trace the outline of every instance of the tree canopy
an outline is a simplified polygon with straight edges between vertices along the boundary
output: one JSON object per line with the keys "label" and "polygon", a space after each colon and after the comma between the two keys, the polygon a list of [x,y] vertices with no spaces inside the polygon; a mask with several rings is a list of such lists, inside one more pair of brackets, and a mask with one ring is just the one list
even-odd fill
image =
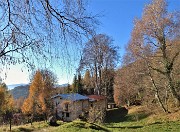
{"label": "tree canopy", "polygon": [[19,0],[14,1],[8,0],[0,0],[0,37],[0,70],[2,70],[10,65],[21,64],[27,64],[28,67],[32,67],[38,62],[39,65],[52,60],[53,57],[57,59],[62,58],[66,51],[64,50],[71,40],[74,44],[80,43],[82,36],[85,36],[89,34],[93,34],[94,30],[94,25],[96,25],[97,21],[94,16],[87,12],[85,8],[87,1],[77,0],[27,0],[23,1]]}
{"label": "tree canopy", "polygon": [[113,41],[111,37],[110,37],[105,34],[98,34],[93,37],[86,43],[84,48],[82,57],[80,61],[79,67],[79,71],[83,71],[85,69],[90,71],[92,79],[91,79],[95,92],[96,93],[100,94],[105,93],[107,93],[103,91],[107,91],[105,86],[106,85],[102,84],[107,82],[105,80],[109,77],[107,76],[106,76],[107,78],[103,80],[103,75],[107,75],[108,70],[113,70],[116,66],[117,62],[119,58],[118,51],[118,47],[113,45]]}
{"label": "tree canopy", "polygon": [[56,79],[55,75],[51,72],[46,70],[37,70],[35,74],[32,81],[31,86],[30,84],[29,95],[27,99],[25,99],[25,100],[22,107],[22,112],[26,114],[30,114],[34,116],[35,115],[44,115],[46,116],[52,112],[52,106],[51,97],[53,93],[53,89],[54,89],[56,83]]}
{"label": "tree canopy", "polygon": [[[134,89],[137,85],[139,88],[134,91],[137,91],[140,87],[139,85],[140,84],[142,85],[144,97],[151,98],[151,104],[155,99],[166,113],[168,110],[168,103],[167,103],[172,95],[177,106],[179,106],[180,98],[179,90],[176,86],[179,79],[178,80],[179,73],[176,73],[177,69],[179,69],[179,56],[180,52],[179,39],[180,30],[179,12],[168,12],[167,8],[167,4],[165,0],[153,0],[152,3],[148,4],[144,9],[142,16],[143,17],[139,19],[135,19],[134,23],[134,27],[131,34],[131,38],[127,46],[127,52],[124,57],[124,64],[125,68],[118,72],[117,79],[121,78],[122,85],[120,87],[118,80],[117,80],[115,90],[119,88],[120,92],[127,87],[129,89]],[[141,81],[140,81],[134,82],[136,80],[135,77],[141,78]],[[130,69],[134,71],[133,73],[129,73]],[[128,83],[122,81],[125,79]],[[119,74],[123,74],[120,78]],[[124,93],[119,93],[121,96]],[[118,95],[117,91],[114,93]],[[136,84],[138,82],[140,83],[136,85]],[[117,96],[115,96],[118,101]]]}

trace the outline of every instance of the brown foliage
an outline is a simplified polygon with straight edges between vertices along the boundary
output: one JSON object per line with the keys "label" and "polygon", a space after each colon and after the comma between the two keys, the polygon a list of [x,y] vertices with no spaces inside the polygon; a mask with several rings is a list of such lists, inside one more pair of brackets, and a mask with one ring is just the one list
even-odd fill
{"label": "brown foliage", "polygon": [[143,92],[143,85],[142,80],[145,75],[142,71],[146,70],[145,69],[143,66],[143,62],[142,61],[139,61],[132,63],[117,70],[116,73],[114,85],[114,99],[116,103],[116,104],[121,105],[126,105],[124,104],[130,105],[130,103],[133,103],[136,99],[140,99],[141,100],[142,96],[141,98],[140,92]]}
{"label": "brown foliage", "polygon": [[40,71],[37,71],[31,84],[29,90],[29,94],[28,98],[24,101],[24,103],[22,107],[22,112],[26,114],[30,114],[31,113],[33,114],[42,112],[42,109],[39,100],[39,95],[41,94],[43,86],[43,82],[42,81],[43,79]]}
{"label": "brown foliage", "polygon": [[174,83],[178,80],[175,80],[175,76],[173,70],[177,68],[178,61],[177,58],[179,57],[180,51],[178,44],[179,38],[179,28],[180,24],[179,17],[179,12],[168,13],[167,9],[167,5],[165,0],[153,0],[151,4],[147,5],[144,10],[143,15],[141,19],[136,19],[134,23],[134,28],[131,35],[131,39],[128,45],[128,49],[132,56],[137,60],[143,60],[146,64],[148,71],[149,79],[155,92],[155,95],[159,101],[162,107],[164,98],[166,98],[166,92],[170,92],[173,96],[178,107],[180,103],[180,96],[175,88]]}
{"label": "brown foliage", "polygon": [[56,81],[56,77],[50,72],[45,70],[43,71],[38,70],[35,74],[33,79],[31,85],[30,84],[29,94],[28,98],[24,101],[24,103],[22,107],[22,112],[26,114],[49,114],[51,110],[51,98],[53,91],[54,85]]}

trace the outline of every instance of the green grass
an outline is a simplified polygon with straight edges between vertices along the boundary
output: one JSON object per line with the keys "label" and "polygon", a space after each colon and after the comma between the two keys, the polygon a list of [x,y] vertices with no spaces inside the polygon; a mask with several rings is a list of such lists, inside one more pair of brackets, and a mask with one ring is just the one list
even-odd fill
{"label": "green grass", "polygon": [[[50,126],[45,122],[34,122],[33,125],[29,124],[22,125],[16,126],[12,126],[12,132],[30,132],[36,130],[40,130],[44,128],[48,128]],[[9,131],[9,125],[4,125],[0,127],[0,132]]]}
{"label": "green grass", "polygon": [[105,132],[109,132],[111,131],[107,128],[103,126],[96,124],[89,123],[81,121],[75,121],[73,122],[67,123],[58,127],[55,129],[53,130],[56,131],[71,132],[75,131],[75,132],[79,131],[80,132],[98,132],[96,131],[102,132],[100,131]]}
{"label": "green grass", "polygon": [[[72,122],[68,122],[62,123],[64,122],[58,122],[59,126],[54,127],[50,126],[45,122],[34,122],[32,126],[29,124],[18,126],[13,126],[12,128],[12,132],[33,132],[31,131],[40,132],[68,132],[118,132],[180,132],[180,112],[173,114],[168,115],[164,114],[160,115],[152,115],[147,113],[143,111],[136,111],[130,112],[126,117],[118,115],[117,110],[115,113],[111,115],[109,122],[101,125],[86,122],[77,120]],[[9,130],[9,126],[1,126],[0,128],[0,132],[4,132]],[[176,118],[177,119],[171,121],[170,116],[173,120],[175,116]]]}
{"label": "green grass", "polygon": [[[75,121],[66,123],[58,122],[59,126],[54,127],[50,126],[46,123],[42,122],[37,122],[33,123],[32,127],[30,124],[18,126],[13,126],[12,128],[12,132],[30,132],[34,131],[39,132],[45,131],[50,132],[75,132],[73,131],[78,132],[110,132],[110,130],[104,126],[99,125],[97,124],[89,123],[77,120]],[[0,128],[0,132],[10,131],[9,130],[9,126],[4,126]]]}
{"label": "green grass", "polygon": [[[53,127],[46,125],[48,124],[43,122],[37,123],[33,123],[33,126],[29,125],[31,124],[18,126],[13,126],[12,131],[13,132],[30,132],[34,131],[39,132],[43,131],[52,132],[74,132],[72,131],[79,132],[120,132],[118,131],[125,132],[179,132],[180,130],[180,121],[163,122],[159,122],[159,121],[151,123],[147,123],[144,119],[144,121],[140,120],[142,121],[127,121],[116,123],[107,123],[103,125],[92,124],[90,123],[80,121],[76,121],[67,123],[60,123],[61,125],[57,127]],[[8,131],[9,129],[10,128],[5,128],[7,129],[1,127],[0,130],[2,132]]]}
{"label": "green grass", "polygon": [[113,123],[106,125],[110,130],[110,131],[117,132],[121,131],[122,132],[179,132],[180,130],[180,121],[174,121],[170,122],[156,122],[147,124],[144,122],[127,122],[117,123]]}
{"label": "green grass", "polygon": [[[115,132],[120,132],[118,131],[125,132],[180,132],[180,116],[180,112],[174,113],[173,113],[169,115],[162,113],[163,114],[154,115],[150,112],[147,112],[140,108],[139,109],[131,110],[130,110],[129,114],[124,117],[120,117],[116,112],[116,116],[110,117],[114,119],[110,121],[112,122],[111,123],[109,122],[103,125],[106,126],[110,131]],[[176,119],[174,120],[169,119],[169,117],[173,117],[172,119],[175,117]],[[178,116],[179,118],[177,118]]]}

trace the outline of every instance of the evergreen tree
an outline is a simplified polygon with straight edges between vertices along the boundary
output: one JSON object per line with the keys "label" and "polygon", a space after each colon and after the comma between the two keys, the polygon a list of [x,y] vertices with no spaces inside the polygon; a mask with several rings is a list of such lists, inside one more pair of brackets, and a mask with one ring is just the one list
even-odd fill
{"label": "evergreen tree", "polygon": [[14,102],[13,98],[9,93],[7,87],[5,83],[0,82],[0,116],[4,116],[6,120],[3,121],[8,121],[10,125],[10,130],[11,132],[12,118],[13,118],[12,114],[14,110]]}
{"label": "evergreen tree", "polygon": [[40,114],[42,111],[42,106],[40,105],[44,104],[41,102],[42,104],[40,104],[39,99],[40,95],[42,94],[43,82],[42,83],[43,79],[40,71],[39,70],[35,73],[34,78],[30,86],[29,92],[29,96],[28,97],[24,102],[23,106],[22,107],[22,112],[26,114],[31,114],[32,116],[32,117],[36,114]]}
{"label": "evergreen tree", "polygon": [[74,77],[72,87],[72,92],[75,93],[78,91],[77,88],[77,76],[75,74]]}
{"label": "evergreen tree", "polygon": [[83,86],[81,76],[80,72],[78,75],[77,86],[78,92],[79,94],[83,94]]}
{"label": "evergreen tree", "polygon": [[83,83],[85,87],[86,88],[90,88],[91,86],[91,76],[89,71],[88,69],[85,73],[83,81]]}
{"label": "evergreen tree", "polygon": [[88,70],[86,70],[83,80],[84,92],[88,93],[86,94],[90,94],[94,93],[92,92],[93,90],[93,86],[92,85],[93,79],[90,74],[90,71]]}

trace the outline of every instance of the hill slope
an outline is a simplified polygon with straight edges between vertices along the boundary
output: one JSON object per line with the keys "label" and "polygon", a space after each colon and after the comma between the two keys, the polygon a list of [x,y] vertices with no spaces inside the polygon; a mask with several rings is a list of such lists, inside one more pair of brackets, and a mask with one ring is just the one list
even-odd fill
{"label": "hill slope", "polygon": [[17,99],[21,97],[27,98],[29,94],[29,85],[21,85],[23,86],[18,86],[13,89],[10,90],[10,92],[14,98],[15,99]]}

